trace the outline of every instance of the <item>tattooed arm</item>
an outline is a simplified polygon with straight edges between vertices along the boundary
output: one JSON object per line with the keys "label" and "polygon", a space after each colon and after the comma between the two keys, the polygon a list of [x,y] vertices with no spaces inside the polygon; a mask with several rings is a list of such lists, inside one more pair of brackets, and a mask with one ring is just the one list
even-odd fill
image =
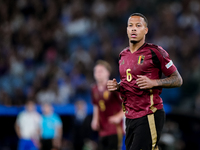
{"label": "tattooed arm", "polygon": [[156,81],[158,85],[156,86],[159,86],[167,88],[180,87],[182,84],[183,83],[182,78],[179,73],[180,72],[176,71],[169,76],[169,77],[162,79],[156,80]]}
{"label": "tattooed arm", "polygon": [[167,88],[180,87],[182,84],[183,83],[182,78],[177,70],[175,72],[170,75],[170,76],[163,79],[159,79],[153,80],[148,78],[148,77],[140,75],[138,75],[138,79],[136,81],[138,85],[140,88],[141,89],[150,89],[150,88],[159,86],[162,87]]}

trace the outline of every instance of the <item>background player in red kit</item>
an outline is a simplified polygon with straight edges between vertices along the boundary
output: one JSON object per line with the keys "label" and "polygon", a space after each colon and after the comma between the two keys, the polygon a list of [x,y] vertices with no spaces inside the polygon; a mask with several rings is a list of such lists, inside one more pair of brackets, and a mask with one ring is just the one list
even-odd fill
{"label": "background player in red kit", "polygon": [[96,81],[96,83],[92,88],[92,102],[94,107],[93,112],[93,117],[91,125],[92,129],[98,131],[99,133],[100,138],[99,143],[99,149],[102,150],[117,150],[121,149],[122,139],[123,136],[122,121],[124,114],[122,110],[122,103],[119,97],[119,93],[117,92],[109,92],[106,85],[110,75],[111,69],[110,65],[105,61],[102,60],[98,60],[94,68],[94,77]]}
{"label": "background player in red kit", "polygon": [[[126,138],[125,142],[126,146],[126,150],[157,150],[159,146],[157,146],[163,126],[165,118],[165,114],[163,108],[163,103],[160,95],[163,87],[168,88],[178,87],[182,85],[182,79],[179,73],[173,63],[170,59],[168,53],[161,47],[153,44],[145,43],[145,36],[148,31],[147,24],[148,24],[147,20],[145,16],[139,13],[134,13],[129,17],[128,21],[127,32],[129,40],[129,46],[122,51],[119,56],[119,67],[121,82],[119,83],[114,79],[108,81],[107,86],[109,91],[119,90],[121,94],[123,100],[123,104],[125,108],[126,124]],[[161,79],[162,72],[166,77]]]}

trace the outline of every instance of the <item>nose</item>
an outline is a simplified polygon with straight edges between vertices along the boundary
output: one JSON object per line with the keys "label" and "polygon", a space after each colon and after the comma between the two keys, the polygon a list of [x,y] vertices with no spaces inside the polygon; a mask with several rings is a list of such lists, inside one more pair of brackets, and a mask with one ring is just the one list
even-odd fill
{"label": "nose", "polygon": [[134,27],[133,26],[132,31],[136,31],[136,27]]}
{"label": "nose", "polygon": [[132,31],[136,31],[136,26],[132,26],[131,32]]}

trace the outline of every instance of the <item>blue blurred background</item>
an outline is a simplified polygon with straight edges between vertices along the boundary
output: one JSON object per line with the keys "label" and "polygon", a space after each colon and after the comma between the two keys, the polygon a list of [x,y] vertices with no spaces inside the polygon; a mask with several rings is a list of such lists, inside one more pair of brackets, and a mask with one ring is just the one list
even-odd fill
{"label": "blue blurred background", "polygon": [[69,133],[71,129],[70,122],[74,115],[74,105],[77,100],[84,100],[88,106],[88,115],[91,115],[92,111],[90,92],[91,83],[94,83],[93,72],[93,66],[98,59],[103,59],[107,61],[111,64],[113,70],[111,78],[115,77],[119,82],[118,60],[118,56],[121,50],[128,46],[128,40],[126,32],[126,26],[129,15],[135,12],[139,12],[143,14],[148,18],[149,24],[149,30],[146,41],[152,43],[160,45],[167,51],[183,78],[183,87],[172,89],[163,89],[162,96],[167,114],[166,122],[160,144],[163,150],[183,150],[200,149],[200,40],[200,0],[124,0],[0,0],[0,117],[1,121],[0,150],[16,150],[17,138],[14,128],[14,123],[17,115],[24,107],[25,102],[30,99],[34,99],[40,113],[40,104],[44,102],[49,102],[54,105],[55,112],[61,116],[63,123],[63,149],[70,149],[66,143],[70,143],[70,138]]}

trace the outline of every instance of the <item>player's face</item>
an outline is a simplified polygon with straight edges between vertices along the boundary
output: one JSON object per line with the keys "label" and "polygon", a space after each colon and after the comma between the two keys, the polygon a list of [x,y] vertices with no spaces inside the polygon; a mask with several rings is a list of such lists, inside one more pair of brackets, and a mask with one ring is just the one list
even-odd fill
{"label": "player's face", "polygon": [[135,43],[140,42],[140,41],[145,39],[145,35],[147,34],[148,30],[147,25],[146,27],[146,22],[143,20],[145,19],[139,16],[131,16],[128,21],[127,32],[129,40],[131,43]]}
{"label": "player's face", "polygon": [[110,73],[109,72],[103,65],[98,65],[94,67],[94,77],[97,82],[100,82],[107,81],[109,78]]}

